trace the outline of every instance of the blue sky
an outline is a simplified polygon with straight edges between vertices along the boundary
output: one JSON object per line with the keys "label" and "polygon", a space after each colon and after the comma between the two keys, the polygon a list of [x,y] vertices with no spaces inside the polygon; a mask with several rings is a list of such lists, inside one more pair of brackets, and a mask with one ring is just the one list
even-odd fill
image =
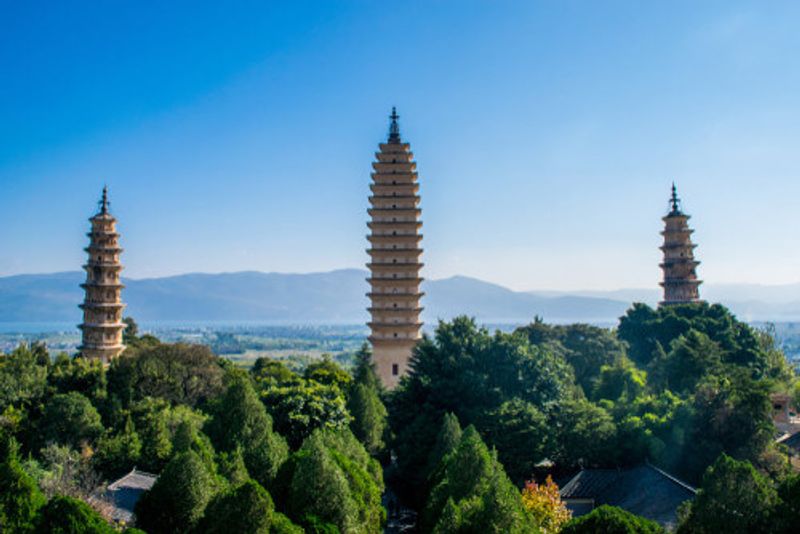
{"label": "blue sky", "polygon": [[181,273],[248,270],[302,272],[364,266],[369,168],[378,142],[385,136],[390,106],[398,106],[403,136],[411,142],[420,171],[427,278],[466,274],[520,289],[604,289],[653,286],[659,281],[659,233],[671,182],[675,179],[696,231],[701,277],[708,282],[800,282],[800,32],[800,4],[789,2],[546,2],[472,1],[364,2],[1,2],[0,13],[0,275],[75,270],[82,264],[88,222],[104,182],[109,185],[113,210],[120,220],[127,276],[139,278]]}

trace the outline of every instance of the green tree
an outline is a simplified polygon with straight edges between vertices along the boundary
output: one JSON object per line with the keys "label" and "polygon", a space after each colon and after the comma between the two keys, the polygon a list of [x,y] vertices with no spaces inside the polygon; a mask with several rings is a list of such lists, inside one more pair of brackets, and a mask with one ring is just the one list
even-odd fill
{"label": "green tree", "polygon": [[35,521],[38,511],[45,503],[45,499],[35,482],[25,471],[20,464],[18,454],[18,447],[16,441],[11,438],[0,443],[0,489],[0,531],[25,533],[34,531]]}
{"label": "green tree", "polygon": [[222,452],[218,454],[217,461],[220,473],[228,482],[233,487],[237,487],[243,483],[250,479],[241,449],[240,447],[230,452]]}
{"label": "green tree", "polygon": [[446,413],[443,418],[440,429],[434,445],[429,454],[428,461],[427,475],[429,479],[434,479],[438,482],[441,476],[435,474],[438,467],[445,464],[441,461],[457,448],[463,433],[458,418],[452,413]]}
{"label": "green tree", "polygon": [[41,433],[41,438],[44,443],[59,443],[78,448],[86,442],[92,442],[101,435],[104,430],[99,413],[86,397],[75,391],[63,394],[58,394],[51,398],[45,408],[40,425]]}
{"label": "green tree", "polygon": [[270,534],[306,534],[303,528],[295,524],[285,515],[276,511],[273,514],[273,518],[270,530]]}
{"label": "green tree", "polygon": [[616,446],[616,426],[610,414],[603,408],[585,400],[566,401],[554,415],[554,421],[556,428],[556,444],[555,457],[562,465],[574,467],[580,465],[588,467],[615,464],[617,457],[615,450]]}
{"label": "green tree", "polygon": [[647,372],[637,369],[628,359],[622,359],[614,365],[606,365],[602,366],[592,394],[592,399],[605,399],[615,401],[622,399],[626,401],[632,401],[644,393],[647,386]]}
{"label": "green tree", "polygon": [[602,505],[586,515],[575,518],[565,524],[561,531],[562,534],[659,534],[664,532],[663,528],[657,523],[635,515],[616,507],[606,505]]}
{"label": "green tree", "polygon": [[113,360],[108,371],[108,388],[109,396],[118,398],[125,408],[135,401],[150,397],[163,399],[173,404],[185,404],[193,407],[201,405],[219,394],[223,388],[223,371],[219,364],[218,359],[205,345],[175,344],[161,344],[126,350],[121,356]]}
{"label": "green tree", "polygon": [[247,533],[258,534],[270,534],[274,507],[273,502],[268,492],[255,481],[249,480],[234,489],[218,495],[212,500],[206,509],[204,517],[197,531],[209,534]]}
{"label": "green tree", "polygon": [[4,412],[9,406],[28,406],[42,399],[46,391],[48,367],[40,361],[38,352],[31,349],[30,345],[22,344],[9,354],[0,355],[0,413]]}
{"label": "green tree", "polygon": [[99,439],[93,459],[98,468],[109,478],[113,478],[131,470],[137,463],[140,457],[142,446],[132,420],[129,415],[122,431],[115,433],[106,433]]}
{"label": "green tree", "polygon": [[771,404],[769,400],[768,385],[762,381],[753,381],[746,372],[732,372],[726,376],[709,376],[699,385],[692,401],[693,415],[687,437],[686,450],[679,470],[690,480],[697,480],[699,475],[723,452],[737,458],[757,463],[762,455],[772,444],[773,424],[771,418]]}
{"label": "green tree", "polygon": [[484,430],[484,436],[496,448],[499,460],[505,467],[507,473],[515,484],[520,485],[532,477],[536,465],[548,455],[550,432],[546,416],[533,405],[520,399],[513,399],[502,404],[495,410],[488,412],[481,426]]}
{"label": "green tree", "polygon": [[169,462],[151,489],[144,493],[136,505],[137,524],[149,534],[190,532],[199,522],[209,501],[213,498],[218,488],[218,483],[199,456],[191,450],[177,455]]}
{"label": "green tree", "polygon": [[291,462],[293,469],[289,475],[288,502],[290,516],[306,526],[317,528],[326,524],[333,525],[344,533],[369,533],[380,532],[385,513],[381,505],[383,483],[380,465],[370,457],[358,440],[347,430],[335,432],[316,430],[304,443]]}
{"label": "green tree", "polygon": [[773,514],[774,528],[777,533],[786,534],[800,532],[800,474],[795,473],[788,476],[780,482],[777,489],[778,493],[779,503]]}
{"label": "green tree", "polygon": [[749,462],[736,460],[723,454],[708,469],[703,476],[702,484],[692,504],[688,515],[678,528],[678,533],[706,534],[727,533],[732,534],[758,532],[767,532],[772,528],[771,515],[774,507],[778,501],[777,493],[767,478],[757,472]]}
{"label": "green tree", "polygon": [[134,424],[141,442],[140,459],[140,467],[150,472],[160,472],[169,460],[172,454],[172,436],[169,426],[169,415],[170,406],[167,401],[148,397],[131,404],[130,410]]}
{"label": "green tree", "polygon": [[260,382],[261,390],[261,398],[268,411],[272,415],[276,431],[286,438],[291,448],[295,450],[315,430],[321,428],[335,430],[349,427],[350,419],[344,393],[337,385],[331,385],[301,378],[293,383],[278,385],[268,385],[264,382]]}
{"label": "green tree", "polygon": [[351,390],[347,405],[349,411],[353,419],[350,423],[350,428],[354,435],[362,442],[369,453],[374,456],[380,454],[385,446],[383,439],[387,424],[387,411],[380,398],[377,389],[373,386],[356,383]]}
{"label": "green tree", "polygon": [[60,353],[50,367],[47,379],[50,386],[58,393],[77,392],[87,397],[97,405],[105,399],[107,383],[105,369],[102,362],[79,357],[70,357],[64,353]]}
{"label": "green tree", "polygon": [[664,381],[662,388],[682,392],[692,392],[703,377],[714,371],[719,372],[723,357],[723,353],[718,344],[712,340],[706,335],[691,328],[687,333],[680,336],[672,342],[670,351],[661,363],[664,368],[657,373]]}
{"label": "green tree", "polygon": [[533,323],[518,330],[527,336],[531,344],[544,347],[561,354],[573,368],[576,381],[587,395],[592,392],[595,383],[603,368],[616,365],[625,358],[625,347],[615,336],[611,330],[585,324],[559,325],[546,325],[538,316]]}
{"label": "green tree", "polygon": [[439,323],[433,340],[425,336],[417,345],[410,365],[410,372],[390,398],[389,421],[394,437],[390,447],[397,452],[396,478],[398,491],[407,502],[420,506],[424,497],[417,489],[425,484],[428,452],[433,447],[444,413],[452,412],[465,425],[474,424],[483,432],[487,414],[496,410],[505,402],[517,399],[529,403],[547,415],[574,394],[574,379],[571,367],[562,356],[548,347],[532,345],[527,335],[521,331],[511,334],[497,332],[492,336],[486,329],[478,328],[472,319],[460,317],[450,322]]}
{"label": "green tree", "polygon": [[247,375],[234,374],[230,378],[226,391],[212,407],[212,416],[206,427],[207,433],[217,449],[222,452],[231,452],[241,447],[245,463],[251,476],[263,486],[268,487],[288,455],[288,447],[284,439],[272,430],[272,421],[263,404],[259,399]]}
{"label": "green tree", "polygon": [[655,310],[644,304],[637,303],[621,318],[617,333],[618,337],[629,344],[629,357],[641,367],[648,367],[659,346],[670,347],[673,341],[693,330],[706,336],[719,347],[723,356],[723,362],[747,368],[758,378],[769,373],[769,355],[765,353],[757,332],[750,326],[737,320],[724,305],[697,303],[663,306]]}
{"label": "green tree", "polygon": [[64,496],[56,496],[50,500],[42,510],[38,526],[38,532],[46,532],[50,534],[112,534],[117,531],[104,520],[101,516],[85,503],[75,498]]}
{"label": "green tree", "polygon": [[524,509],[519,491],[510,481],[503,470],[502,466],[484,444],[475,428],[470,426],[464,432],[456,450],[443,458],[442,477],[433,490],[421,519],[421,526],[425,531],[444,532],[497,532],[520,533],[537,532],[531,517]]}
{"label": "green tree", "polygon": [[380,393],[382,390],[382,385],[376,371],[374,363],[372,359],[372,353],[369,344],[365,342],[356,353],[354,357],[353,379],[354,383],[363,385],[370,388],[373,388]]}
{"label": "green tree", "polygon": [[309,364],[305,369],[304,376],[305,380],[312,380],[321,384],[332,386],[336,386],[342,391],[346,391],[349,387],[353,380],[351,375],[339,365],[331,359],[329,355],[324,355],[322,358]]}

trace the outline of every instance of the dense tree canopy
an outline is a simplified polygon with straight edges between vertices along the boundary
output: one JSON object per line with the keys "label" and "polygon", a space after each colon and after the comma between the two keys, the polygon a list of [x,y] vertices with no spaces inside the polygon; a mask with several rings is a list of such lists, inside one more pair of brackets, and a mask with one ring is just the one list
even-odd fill
{"label": "dense tree canopy", "polygon": [[203,403],[217,395],[222,388],[223,371],[216,356],[206,346],[181,344],[158,344],[128,350],[113,361],[108,373],[109,395],[118,399],[126,406],[135,401],[148,397],[160,398],[172,403],[186,404],[193,407]]}
{"label": "dense tree canopy", "polygon": [[[291,368],[282,360],[259,358],[249,371],[213,355],[205,346],[162,343],[129,325],[125,334],[130,348],[107,369],[93,361],[60,355],[51,362],[45,346],[23,346],[0,357],[0,435],[12,436],[21,446],[5,448],[0,465],[0,528],[33,531],[45,524],[54,531],[99,532],[106,526],[82,501],[102,510],[94,492],[106,482],[137,467],[160,475],[158,483],[139,501],[140,523],[149,532],[239,530],[257,532],[379,532],[387,517],[381,503],[384,470],[394,493],[386,497],[395,513],[397,500],[419,512],[423,532],[555,532],[553,518],[565,519],[554,484],[542,482],[548,474],[567,477],[581,467],[620,467],[649,461],[695,484],[703,482],[697,501],[682,515],[684,531],[734,530],[744,525],[782,534],[795,531],[800,520],[800,481],[788,472],[775,440],[769,393],[800,391],[791,368],[768,330],[760,331],[740,322],[723,307],[699,304],[652,308],[637,304],[622,318],[617,331],[586,325],[548,325],[539,320],[510,333],[488,331],[466,317],[440,323],[432,337],[424,337],[415,348],[410,373],[395,391],[384,391],[376,375],[368,345],[357,352],[350,370],[329,357]],[[657,532],[652,524],[618,510],[605,508],[566,524],[564,532]],[[747,507],[749,517],[740,519],[739,507]]]}
{"label": "dense tree canopy", "polygon": [[537,531],[532,517],[523,507],[520,493],[504,473],[502,466],[484,444],[475,428],[470,426],[464,432],[455,450],[442,459],[442,467],[436,470],[440,475],[426,505],[421,521],[423,531],[442,532],[493,532],[528,533]]}
{"label": "dense tree canopy", "polygon": [[[424,484],[429,451],[433,445],[444,414],[450,412],[465,424],[472,424],[488,435],[489,425],[494,436],[504,432],[489,414],[495,411],[505,414],[500,424],[506,424],[520,442],[509,440],[490,444],[498,448],[500,456],[508,458],[531,442],[531,432],[519,432],[518,417],[537,418],[532,409],[547,414],[573,394],[574,382],[571,367],[561,356],[545,347],[531,345],[527,336],[520,332],[509,334],[498,332],[493,335],[484,329],[478,328],[473,320],[461,316],[449,323],[440,323],[433,339],[424,338],[417,346],[411,364],[411,371],[390,400],[390,424],[395,436],[393,444],[398,456],[397,475],[402,481],[401,488],[411,498],[416,494],[413,489]],[[501,408],[505,402],[515,400],[519,403]]]}
{"label": "dense tree canopy", "polygon": [[565,524],[562,530],[562,534],[661,534],[665,530],[656,523],[637,516],[615,507],[603,505],[586,515],[573,519]]}
{"label": "dense tree canopy", "polygon": [[380,466],[348,430],[335,431],[327,430],[316,430],[290,460],[284,479],[288,492],[288,507],[291,517],[306,527],[332,525],[345,533],[379,533],[386,513],[380,504],[384,485]]}
{"label": "dense tree canopy", "polygon": [[758,532],[768,532],[772,530],[771,514],[778,500],[777,493],[767,478],[757,472],[749,462],[735,460],[723,454],[714,463],[704,475],[702,485],[697,496],[691,506],[689,514],[678,530],[679,533],[708,534],[724,532],[732,534]]}
{"label": "dense tree canopy", "polygon": [[150,491],[146,492],[136,504],[137,524],[149,534],[191,532],[203,516],[206,506],[218,490],[219,483],[198,455],[191,451],[177,455],[169,462]]}

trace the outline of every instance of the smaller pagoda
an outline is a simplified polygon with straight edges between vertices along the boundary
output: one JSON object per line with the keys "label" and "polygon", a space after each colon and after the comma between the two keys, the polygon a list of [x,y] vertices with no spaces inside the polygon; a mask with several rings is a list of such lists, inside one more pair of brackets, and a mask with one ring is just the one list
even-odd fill
{"label": "smaller pagoda", "polygon": [[79,326],[82,332],[82,343],[78,350],[83,357],[94,359],[107,363],[125,349],[122,340],[123,331],[126,325],[122,321],[122,314],[125,306],[121,300],[121,290],[125,287],[121,284],[120,273],[123,268],[119,260],[122,249],[119,245],[119,235],[116,231],[116,219],[110,214],[107,188],[104,186],[99,212],[89,219],[91,223],[91,231],[87,234],[90,239],[90,245],[84,249],[88,254],[88,261],[83,267],[87,273],[85,282],[81,286],[85,292],[84,302],[79,306],[83,311],[83,322]]}
{"label": "smaller pagoda", "polygon": [[699,301],[699,286],[702,282],[697,278],[696,269],[700,262],[694,259],[694,250],[697,245],[693,244],[691,238],[693,231],[688,225],[689,216],[682,211],[675,184],[673,182],[670,203],[670,211],[663,219],[665,226],[663,233],[664,243],[660,248],[663,253],[663,261],[660,265],[664,275],[663,280],[660,284],[664,290],[664,297],[660,305],[668,305],[690,303]]}

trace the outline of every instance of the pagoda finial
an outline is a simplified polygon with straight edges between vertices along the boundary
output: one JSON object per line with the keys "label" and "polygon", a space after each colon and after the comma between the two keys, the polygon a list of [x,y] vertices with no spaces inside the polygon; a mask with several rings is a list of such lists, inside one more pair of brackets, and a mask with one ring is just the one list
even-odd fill
{"label": "pagoda finial", "polygon": [[108,213],[108,206],[109,206],[107,185],[103,187],[102,196],[100,203],[99,201],[100,207],[100,214],[104,215]]}
{"label": "pagoda finial", "polygon": [[396,111],[396,109],[393,105],[392,112],[390,116],[391,121],[390,126],[388,139],[388,143],[399,143],[401,142],[398,122],[399,116]]}
{"label": "pagoda finial", "polygon": [[680,200],[677,194],[677,189],[675,184],[673,181],[672,187],[672,191],[670,201],[670,205],[671,209],[670,211],[670,215],[675,215],[681,213],[680,204]]}

